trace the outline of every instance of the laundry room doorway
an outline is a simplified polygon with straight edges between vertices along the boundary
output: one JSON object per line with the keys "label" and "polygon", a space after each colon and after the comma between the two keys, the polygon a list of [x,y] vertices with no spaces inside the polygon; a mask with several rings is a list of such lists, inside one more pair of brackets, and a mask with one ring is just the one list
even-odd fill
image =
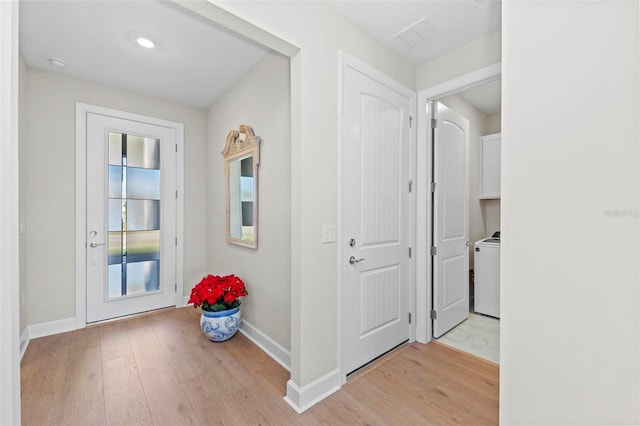
{"label": "laundry room doorway", "polygon": [[[474,267],[475,243],[491,236],[500,229],[500,204],[499,193],[491,197],[482,197],[480,185],[482,169],[482,138],[489,135],[500,135],[501,107],[500,62],[418,93],[418,185],[427,190],[418,192],[417,209],[417,248],[420,255],[417,262],[418,299],[423,291],[427,302],[426,313],[418,312],[418,318],[426,318],[425,324],[417,324],[417,340],[426,342],[436,339],[440,342],[495,362],[499,363],[499,320],[497,316],[474,312],[475,297],[478,293]],[[498,142],[497,151],[494,143],[492,149],[498,156],[498,162],[485,167],[498,173],[498,184],[500,167],[500,146]],[[460,137],[447,144],[438,138],[457,131]],[[468,146],[464,149],[464,128],[454,121],[468,122]],[[445,117],[438,117],[438,112],[444,112]],[[499,296],[499,286],[495,295]],[[461,116],[462,120],[452,117]]]}

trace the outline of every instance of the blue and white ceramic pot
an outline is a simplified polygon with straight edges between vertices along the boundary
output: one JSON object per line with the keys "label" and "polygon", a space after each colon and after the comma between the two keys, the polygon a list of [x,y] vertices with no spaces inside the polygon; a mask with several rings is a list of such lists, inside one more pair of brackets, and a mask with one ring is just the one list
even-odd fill
{"label": "blue and white ceramic pot", "polygon": [[232,309],[221,311],[212,312],[203,310],[200,321],[201,328],[204,333],[211,341],[220,342],[230,339],[236,332],[241,322],[241,313],[238,307]]}

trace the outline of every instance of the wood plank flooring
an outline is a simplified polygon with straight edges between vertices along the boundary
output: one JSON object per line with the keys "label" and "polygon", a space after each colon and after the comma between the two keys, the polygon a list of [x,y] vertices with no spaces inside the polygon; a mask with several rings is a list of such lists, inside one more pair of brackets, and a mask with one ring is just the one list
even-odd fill
{"label": "wood plank flooring", "polygon": [[191,308],[180,308],[32,340],[22,361],[21,369],[23,425],[382,425],[490,425],[498,423],[498,366],[436,343],[406,345],[351,378],[343,388],[301,415],[294,412],[283,400],[289,373],[240,333],[225,343],[211,343],[199,329],[199,312]]}

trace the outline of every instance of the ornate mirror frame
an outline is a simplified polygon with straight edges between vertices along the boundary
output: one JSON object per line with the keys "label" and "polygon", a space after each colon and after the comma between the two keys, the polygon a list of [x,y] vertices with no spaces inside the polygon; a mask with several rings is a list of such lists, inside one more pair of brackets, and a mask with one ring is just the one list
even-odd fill
{"label": "ornate mirror frame", "polygon": [[227,137],[225,147],[222,153],[225,165],[224,169],[226,177],[226,238],[227,242],[254,249],[258,248],[258,168],[260,161],[260,146],[261,138],[255,135],[251,126],[242,124],[238,130],[231,130]]}

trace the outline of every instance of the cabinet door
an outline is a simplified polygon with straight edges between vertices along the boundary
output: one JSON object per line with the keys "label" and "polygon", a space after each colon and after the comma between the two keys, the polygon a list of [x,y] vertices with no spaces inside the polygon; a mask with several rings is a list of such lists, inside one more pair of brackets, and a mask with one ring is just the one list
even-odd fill
{"label": "cabinet door", "polygon": [[499,133],[480,137],[480,141],[479,158],[480,162],[479,169],[479,199],[491,199],[500,198],[501,166],[501,134]]}

